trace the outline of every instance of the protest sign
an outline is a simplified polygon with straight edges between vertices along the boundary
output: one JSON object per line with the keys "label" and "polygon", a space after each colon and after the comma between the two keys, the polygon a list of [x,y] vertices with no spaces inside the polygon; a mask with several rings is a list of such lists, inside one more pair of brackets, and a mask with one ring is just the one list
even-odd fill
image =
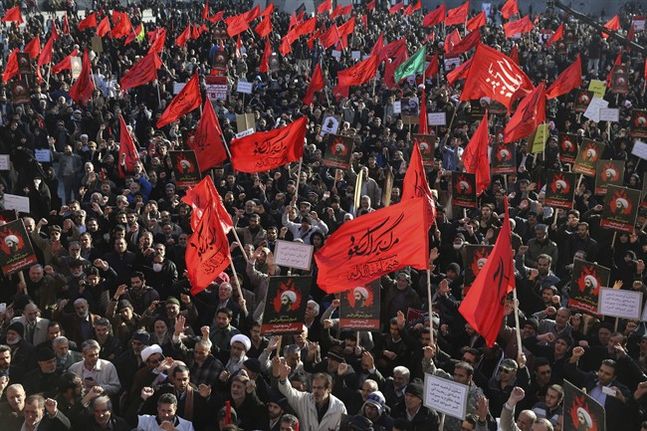
{"label": "protest sign", "polygon": [[274,253],[275,263],[280,266],[304,270],[310,270],[314,246],[302,243],[282,240],[277,240],[275,246]]}

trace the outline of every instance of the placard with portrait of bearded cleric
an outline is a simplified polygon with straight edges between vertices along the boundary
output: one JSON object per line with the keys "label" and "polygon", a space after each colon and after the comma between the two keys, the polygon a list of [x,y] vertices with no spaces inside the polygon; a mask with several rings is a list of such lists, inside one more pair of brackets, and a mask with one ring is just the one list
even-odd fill
{"label": "placard with portrait of bearded cleric", "polygon": [[623,232],[633,233],[640,203],[640,199],[641,191],[629,188],[609,185],[604,198],[604,203],[599,226]]}
{"label": "placard with portrait of bearded cleric", "polygon": [[476,278],[476,277],[487,261],[487,259],[494,247],[489,245],[465,245],[464,266],[464,283],[466,286],[470,285]]}
{"label": "placard with portrait of bearded cleric", "polygon": [[496,142],[492,145],[491,162],[491,174],[514,174],[516,171],[516,144],[513,142],[510,143]]}
{"label": "placard with portrait of bearded cleric", "polygon": [[606,413],[603,406],[590,396],[567,380],[563,380],[564,398],[563,431],[605,431],[606,427]]}
{"label": "placard with portrait of bearded cleric", "polygon": [[544,204],[553,208],[570,209],[573,207],[573,201],[576,182],[576,174],[574,173],[557,171],[547,171],[546,191]]}
{"label": "placard with portrait of bearded cleric", "polygon": [[463,172],[452,172],[452,201],[453,205],[468,208],[477,208],[476,180],[475,174]]}
{"label": "placard with portrait of bearded cleric", "polygon": [[341,303],[339,311],[340,315],[340,328],[351,330],[379,330],[380,326],[380,280],[378,279],[365,285],[355,287],[351,289],[341,293],[340,298]]}
{"label": "placard with portrait of bearded cleric", "polygon": [[580,146],[573,168],[573,172],[592,177],[595,176],[598,161],[600,160],[604,149],[604,143],[591,140],[585,138]]}
{"label": "placard with portrait of bearded cleric", "polygon": [[560,161],[563,163],[573,163],[577,157],[578,151],[578,139],[577,135],[573,134],[564,133],[560,133],[559,136],[558,146],[559,146]]}
{"label": "placard with portrait of bearded cleric", "polygon": [[22,219],[19,219],[0,226],[0,266],[5,276],[12,274],[20,270],[28,267],[37,262],[37,258],[34,253],[30,239],[27,233]]}
{"label": "placard with portrait of bearded cleric", "polygon": [[568,306],[594,315],[597,314],[599,293],[601,287],[608,287],[610,272],[609,268],[579,259],[574,259],[570,295],[568,302]]}
{"label": "placard with portrait of bearded cleric", "polygon": [[625,161],[619,160],[600,160],[597,164],[596,180],[595,185],[595,195],[604,195],[607,191],[608,185],[622,186],[624,178],[625,165]]}
{"label": "placard with portrait of bearded cleric", "polygon": [[269,282],[261,328],[261,332],[266,335],[280,335],[297,334],[302,332],[305,310],[312,281],[312,277],[280,276],[269,278]]}

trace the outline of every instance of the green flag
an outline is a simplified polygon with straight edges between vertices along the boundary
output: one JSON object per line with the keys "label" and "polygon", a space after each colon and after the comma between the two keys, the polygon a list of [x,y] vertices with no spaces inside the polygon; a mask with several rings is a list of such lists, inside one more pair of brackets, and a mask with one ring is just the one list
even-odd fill
{"label": "green flag", "polygon": [[406,77],[417,74],[423,73],[425,65],[426,51],[426,47],[424,46],[417,51],[414,55],[404,62],[399,65],[395,72],[395,81],[397,82]]}

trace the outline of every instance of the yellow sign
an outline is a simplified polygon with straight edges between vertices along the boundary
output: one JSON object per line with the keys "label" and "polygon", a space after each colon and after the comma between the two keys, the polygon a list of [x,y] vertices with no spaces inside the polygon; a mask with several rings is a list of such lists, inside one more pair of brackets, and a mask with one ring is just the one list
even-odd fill
{"label": "yellow sign", "polygon": [[595,97],[602,98],[604,97],[606,90],[606,83],[605,81],[597,80],[591,80],[589,85],[588,90],[593,92]]}
{"label": "yellow sign", "polygon": [[544,151],[545,145],[548,139],[548,123],[541,123],[537,128],[531,137],[532,146],[530,153],[540,153]]}

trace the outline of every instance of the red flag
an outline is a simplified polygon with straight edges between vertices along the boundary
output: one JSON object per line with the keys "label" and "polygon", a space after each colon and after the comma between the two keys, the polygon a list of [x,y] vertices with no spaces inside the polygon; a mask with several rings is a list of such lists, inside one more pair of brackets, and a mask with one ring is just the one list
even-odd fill
{"label": "red flag", "polygon": [[480,44],[473,55],[471,64],[461,96],[461,101],[479,99],[485,96],[498,101],[509,109],[517,92],[526,93],[534,88],[531,81],[519,66],[502,53],[484,44]]}
{"label": "red flag", "polygon": [[347,36],[353,33],[355,29],[356,21],[354,16],[347,21],[343,24],[338,27],[338,33],[340,38],[343,37]]}
{"label": "red flag", "polygon": [[262,38],[267,37],[272,31],[272,27],[271,18],[267,17],[262,19],[260,23],[255,27],[254,31]]}
{"label": "red flag", "polygon": [[337,26],[333,23],[329,29],[319,37],[319,41],[324,49],[327,49],[332,46],[339,42],[339,36]]}
{"label": "red flag", "polygon": [[58,74],[59,73],[65,70],[67,70],[71,69],[71,61],[72,57],[75,57],[79,55],[79,51],[75,48],[72,52],[58,63],[52,67],[52,73]]}
{"label": "red flag", "polygon": [[353,7],[352,3],[340,8],[340,16],[352,15],[352,7]]}
{"label": "red flag", "polygon": [[191,37],[191,24],[188,24],[182,32],[177,36],[175,40],[175,44],[180,47],[184,46]]}
{"label": "red flag", "polygon": [[425,78],[432,78],[439,73],[440,70],[439,65],[439,58],[438,53],[434,53],[427,68],[426,69],[424,75]]}
{"label": "red flag", "polygon": [[117,11],[113,11],[112,18],[113,16],[113,27],[111,33],[113,38],[117,39],[128,36],[133,30],[133,26],[127,13]]}
{"label": "red flag", "polygon": [[575,61],[560,74],[546,92],[547,99],[553,99],[568,93],[574,89],[581,86],[582,67],[580,54],[578,54]]}
{"label": "red flag", "polygon": [[404,8],[404,4],[403,1],[392,6],[388,9],[389,14],[395,14]]}
{"label": "red flag", "polygon": [[6,10],[4,15],[0,21],[5,22],[16,22],[18,25],[23,23],[24,21],[22,15],[21,16],[20,6],[15,6],[11,8]]}
{"label": "red flag", "polygon": [[476,180],[477,194],[479,195],[490,185],[490,170],[488,152],[489,135],[488,126],[488,112],[487,108],[477,129],[471,138],[463,154],[462,158],[464,166],[466,172],[476,174]]}
{"label": "red flag", "polygon": [[441,23],[445,20],[446,7],[443,2],[440,6],[435,9],[424,16],[422,25],[425,27],[430,27]]}
{"label": "red flag", "polygon": [[510,38],[518,34],[521,34],[529,32],[535,27],[527,14],[526,16],[516,21],[512,21],[504,24],[504,31],[506,38]]}
{"label": "red flag", "polygon": [[465,2],[465,3],[458,7],[447,11],[447,16],[445,19],[445,25],[451,25],[464,24],[467,20],[468,15],[469,11],[469,0]]}
{"label": "red flag", "polygon": [[260,7],[261,6],[257,5],[256,6],[248,11],[245,15],[248,22],[249,23],[254,20],[260,16]]}
{"label": "red flag", "polygon": [[507,0],[505,4],[502,6],[501,11],[503,18],[509,20],[511,16],[518,15],[520,14],[517,2],[517,0]]}
{"label": "red flag", "polygon": [[376,55],[379,57],[381,56],[381,52],[384,47],[384,36],[382,31],[377,39],[370,53],[372,55]]}
{"label": "red flag", "polygon": [[[612,31],[616,31],[620,29],[620,19],[618,15],[615,15],[615,16],[605,23],[603,27],[607,29]],[[608,38],[608,34],[607,34],[603,32],[601,36],[605,39]]]}
{"label": "red flag", "polygon": [[279,51],[283,57],[287,57],[292,51],[292,44],[293,40],[288,36],[290,35],[286,35],[281,38],[281,42],[279,46]]}
{"label": "red flag", "polygon": [[25,45],[23,52],[28,53],[31,59],[36,59],[39,55],[41,50],[41,46],[40,39],[38,35],[36,35],[30,42]]}
{"label": "red flag", "polygon": [[376,0],[371,0],[371,1],[367,3],[367,10],[370,11],[375,10],[376,6]]}
{"label": "red flag", "polygon": [[647,57],[645,60],[644,72],[644,76],[646,83],[647,81]]}
{"label": "red flag", "polygon": [[19,49],[15,48],[10,54],[7,59],[6,65],[2,75],[2,79],[3,83],[7,82],[19,73],[19,68],[17,56]]}
{"label": "red flag", "polygon": [[199,107],[201,103],[201,98],[199,78],[197,71],[196,71],[190,80],[189,80],[180,92],[175,96],[157,122],[156,127],[161,128]]}
{"label": "red flag", "polygon": [[546,102],[545,85],[543,80],[533,91],[522,99],[514,113],[506,125],[504,132],[504,142],[509,143],[530,136],[537,127],[546,121]]}
{"label": "red flag", "polygon": [[106,15],[101,21],[98,25],[96,31],[96,32],[99,37],[103,37],[111,32],[110,22],[108,17]]}
{"label": "red flag", "polygon": [[225,208],[221,197],[216,189],[211,176],[205,176],[195,187],[189,188],[181,200],[192,208],[190,223],[191,228],[194,232],[203,216],[205,208],[210,207],[214,210],[218,217],[220,226],[225,233],[229,233],[234,226],[230,215]]}
{"label": "red flag", "polygon": [[519,55],[518,48],[517,44],[513,44],[513,45],[510,52],[510,56],[511,60],[513,60],[515,64],[519,65]]}
{"label": "red flag", "polygon": [[549,47],[556,42],[562,39],[564,35],[564,28],[565,30],[564,23],[563,24],[562,22],[551,36],[549,40],[546,42],[546,46]]}
{"label": "red flag", "polygon": [[154,52],[158,54],[162,52],[164,48],[166,37],[166,33],[167,33],[165,28],[161,28],[156,30],[150,39],[151,46],[149,48],[148,53]]}
{"label": "red flag", "polygon": [[454,44],[449,53],[447,53],[447,57],[453,57],[457,56],[474,48],[479,44],[481,35],[480,30],[476,29],[470,33],[458,43]]}
{"label": "red flag", "polygon": [[78,23],[78,29],[80,30],[84,30],[97,27],[97,12],[93,12],[87,16],[82,20]]}
{"label": "red flag", "polygon": [[69,23],[67,15],[67,13],[65,13],[63,17],[63,23],[62,28],[63,34],[67,34],[66,35],[70,34],[70,30]]}
{"label": "red flag", "polygon": [[[400,65],[406,60],[408,59],[408,53],[407,49],[406,38],[403,38],[388,45],[382,52],[382,58],[389,54],[387,58],[391,61],[387,62],[384,69],[384,75],[383,80],[387,88],[392,89],[397,88],[398,84],[395,80],[395,72]],[[398,50],[391,54],[391,47]]]}
{"label": "red flag", "polygon": [[268,73],[269,71],[269,60],[271,56],[272,52],[272,46],[271,42],[269,38],[266,38],[265,43],[264,51],[261,59],[259,67],[259,71],[262,73]]}
{"label": "red flag", "polygon": [[212,16],[208,17],[207,20],[212,23],[216,23],[223,20],[224,16],[224,11],[220,11],[218,12]]}
{"label": "red flag", "polygon": [[71,98],[76,102],[81,104],[85,104],[92,98],[95,87],[91,74],[91,65],[88,54],[86,49],[83,56],[81,73],[77,79],[72,85],[69,92]]}
{"label": "red flag", "polygon": [[307,121],[307,117],[301,117],[285,127],[275,129],[265,132],[257,132],[242,138],[233,139],[231,143],[232,163],[234,169],[241,172],[251,173],[267,171],[300,159],[303,154]]}
{"label": "red flag", "polygon": [[419,146],[419,144],[414,142],[411,158],[404,177],[403,184],[401,202],[405,202],[413,200],[417,198],[424,198],[427,209],[427,220],[430,226],[434,224],[436,219],[436,207],[433,195],[428,183]]}
{"label": "red flag", "polygon": [[325,86],[323,74],[321,67],[318,62],[315,67],[307,90],[303,100],[304,105],[308,105],[312,103],[314,96],[315,92],[321,91]]}
{"label": "red flag", "polygon": [[329,294],[348,290],[354,287],[363,285],[384,275],[408,266],[423,270],[427,268],[429,247],[427,231],[428,225],[425,198],[415,198],[367,214],[345,223],[330,236],[323,247],[314,254],[318,269],[317,283],[320,288]]}
{"label": "red flag", "polygon": [[146,84],[157,79],[157,71],[162,65],[162,63],[156,52],[150,52],[128,70],[123,76],[120,81],[120,86],[123,91]]}
{"label": "red flag", "polygon": [[203,214],[188,241],[185,253],[185,259],[192,295],[196,295],[207,288],[230,263],[229,244],[226,235],[222,229],[216,211],[209,205],[204,208]]}
{"label": "red flag", "polygon": [[143,28],[143,23],[140,23],[127,37],[124,42],[125,47],[126,46],[135,41],[137,37],[141,34],[144,29]]}
{"label": "red flag", "polygon": [[209,8],[208,0],[205,0],[205,2],[202,11],[201,16],[203,20],[208,20],[209,18],[210,13]]}
{"label": "red flag", "polygon": [[511,229],[508,211],[508,199],[504,196],[504,218],[502,227],[499,233],[494,247],[486,262],[469,289],[459,308],[460,313],[474,330],[484,337],[488,347],[493,346],[500,331],[503,322],[505,297],[515,288],[515,282],[512,247],[511,242]]}
{"label": "red flag", "polygon": [[606,78],[606,84],[607,88],[611,88],[612,84],[612,78],[615,71],[615,66],[619,66],[622,65],[622,61],[623,51],[622,47],[621,47],[614,61],[614,63]]}
{"label": "red flag", "polygon": [[486,25],[486,16],[484,11],[481,11],[481,12],[469,20],[468,20],[466,29],[471,32],[481,27]]}
{"label": "red flag", "polygon": [[133,173],[139,160],[139,154],[133,138],[129,132],[127,125],[122,115],[119,113],[120,133],[119,137],[120,141],[118,153],[118,167],[120,175],[124,177],[128,174]]}
{"label": "red flag", "polygon": [[466,79],[469,72],[473,57],[467,60],[467,61],[456,67],[447,74],[447,80],[450,85],[452,85],[459,79]]}
{"label": "red flag", "polygon": [[189,139],[187,143],[188,147],[195,151],[196,157],[199,162],[200,168],[203,172],[220,165],[228,158],[225,149],[225,144],[222,137],[222,132],[211,101],[207,98],[205,101],[202,115],[193,134]]}
{"label": "red flag", "polygon": [[270,17],[273,13],[275,8],[274,3],[270,3],[264,10],[261,14],[260,16],[265,17]]}
{"label": "red flag", "polygon": [[421,10],[422,7],[421,2],[422,1],[418,0],[415,4],[409,4],[409,5],[405,10],[405,15],[409,16],[413,15],[416,11]]}
{"label": "red flag", "polygon": [[248,12],[233,16],[232,16],[224,20],[227,26],[226,30],[228,35],[232,38],[245,31],[249,28],[249,22],[247,18]]}
{"label": "red flag", "polygon": [[371,55],[369,58],[354,65],[349,68],[339,71],[337,75],[338,81],[338,85],[342,87],[347,87],[361,85],[365,83],[374,77],[376,73],[378,65],[378,59],[376,55]]}
{"label": "red flag", "polygon": [[420,105],[419,120],[419,125],[418,132],[421,134],[428,134],[428,123],[426,105],[426,91],[423,85],[421,93]]}
{"label": "red flag", "polygon": [[444,43],[444,50],[445,54],[448,54],[453,49],[454,45],[458,44],[461,40],[460,32],[456,29],[455,28],[452,32],[447,34]]}
{"label": "red flag", "polygon": [[393,59],[399,55],[403,50],[405,54],[405,59],[408,55],[407,50],[407,42],[405,36],[388,44],[383,47],[379,54],[379,63],[388,59]]}
{"label": "red flag", "polygon": [[42,65],[51,63],[52,59],[53,47],[54,42],[58,37],[54,26],[50,35],[50,36],[44,46],[39,55],[37,64],[39,69]]}
{"label": "red flag", "polygon": [[332,8],[332,0],[324,0],[317,8],[317,13],[318,15],[322,15],[330,12]]}
{"label": "red flag", "polygon": [[631,41],[635,41],[636,37],[635,36],[635,27],[633,23],[633,21],[630,25],[630,27],[627,33],[627,40]]}

